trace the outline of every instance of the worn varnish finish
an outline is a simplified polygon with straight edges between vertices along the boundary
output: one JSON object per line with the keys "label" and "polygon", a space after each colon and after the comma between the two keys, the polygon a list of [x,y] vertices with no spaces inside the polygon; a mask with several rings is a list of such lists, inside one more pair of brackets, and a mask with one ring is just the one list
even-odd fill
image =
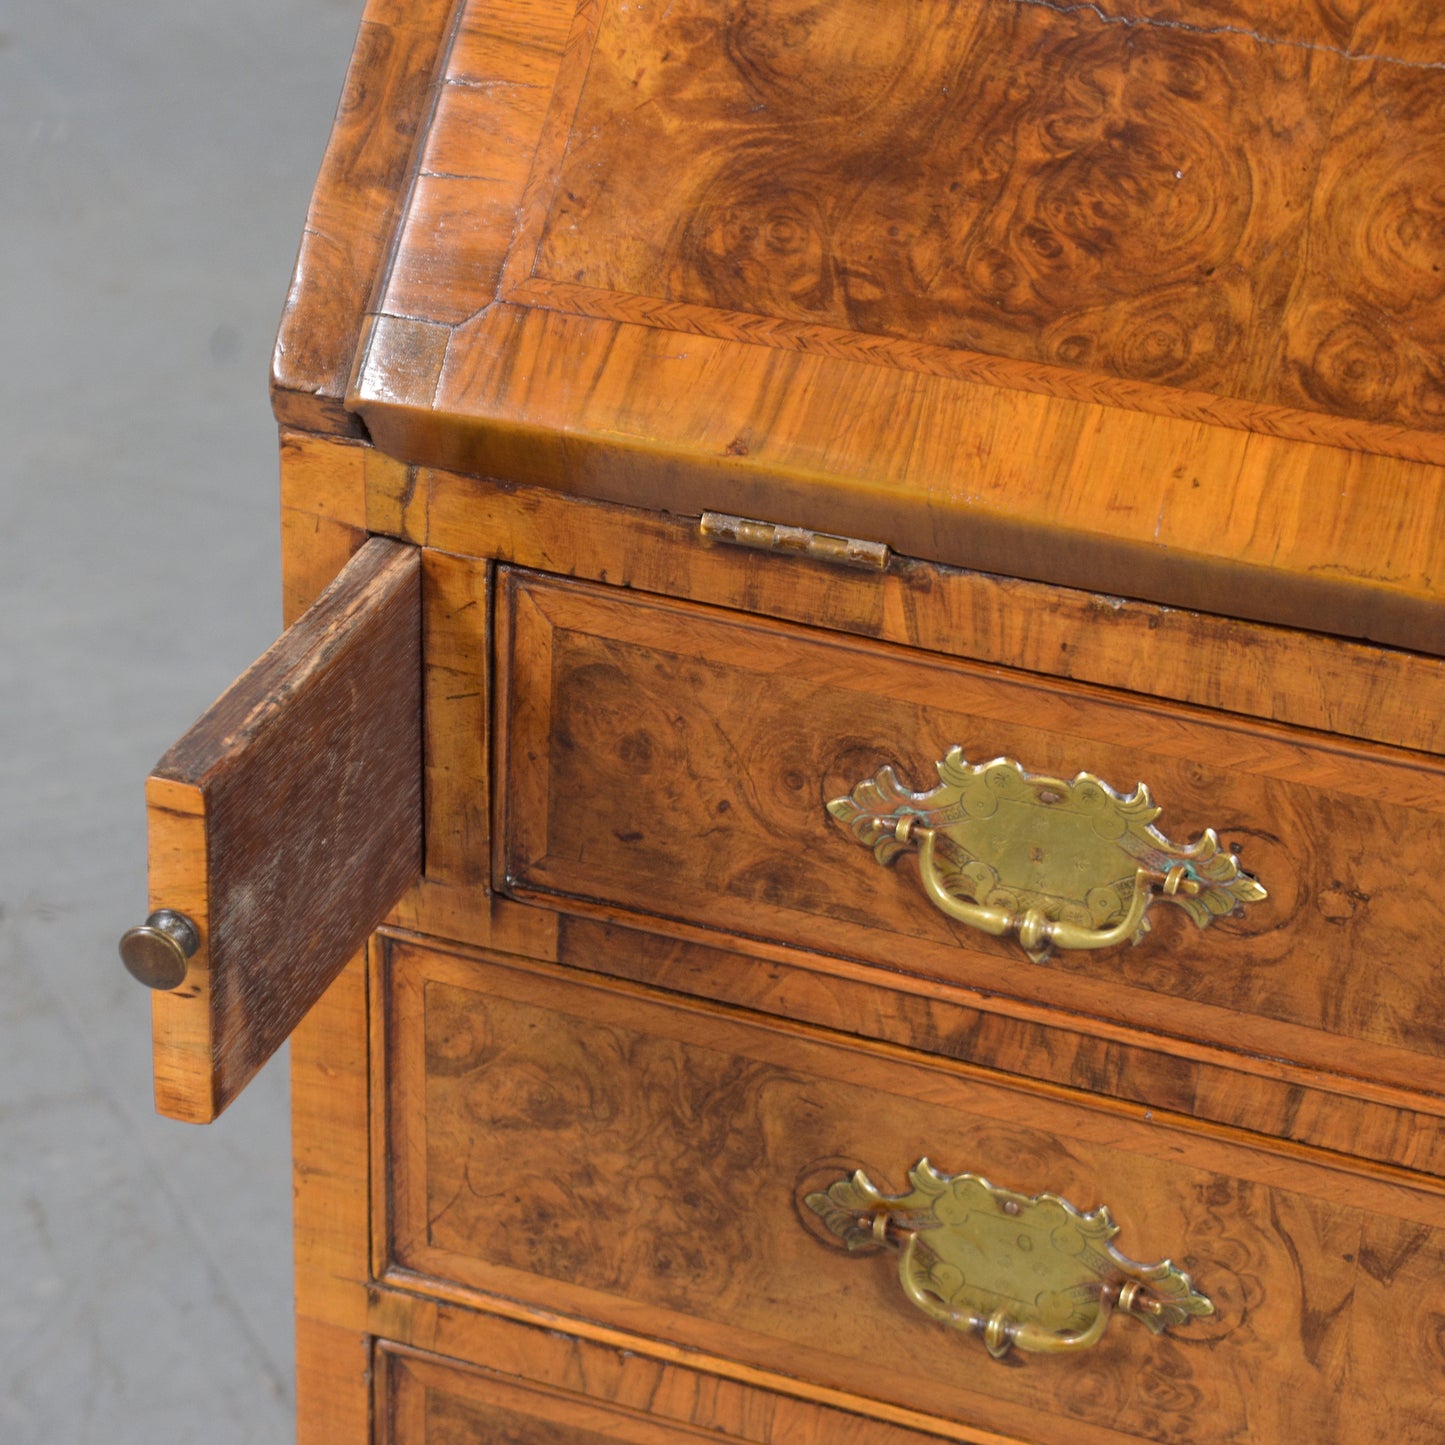
{"label": "worn varnish finish", "polygon": [[[1005,1085],[981,1071],[813,1033],[798,1026],[527,966],[396,945],[390,949],[392,1237],[395,1261],[426,1275],[783,1369],[796,1377],[1031,1439],[1043,1433],[1080,1442],[1294,1440],[1371,1445],[1384,1437],[1425,1440],[1443,1427],[1436,1280],[1445,1258],[1445,1200],[1123,1109]],[[990,1369],[972,1341],[927,1320],[902,1298],[891,1263],[849,1258],[803,1227],[796,1195],[853,1164],[891,1181],[923,1154],[948,1171],[973,1169],[1023,1192],[1055,1191],[1085,1207],[1107,1202],[1135,1256],[1172,1256],[1214,1300],[1218,1315],[1157,1339],[1120,1321],[1092,1355]],[[1367,1385],[1352,1361],[1391,1340],[1388,1394]]]}
{"label": "worn varnish finish", "polygon": [[618,1440],[630,1445],[669,1445],[673,1441],[695,1445],[724,1438],[710,1431],[704,1434],[644,1417],[622,1415],[581,1398],[564,1399],[407,1355],[384,1355],[388,1427],[382,1439],[389,1445],[459,1445],[487,1439],[507,1441],[507,1445],[549,1445],[563,1431],[570,1445],[607,1445]]}
{"label": "worn varnish finish", "polygon": [[1445,651],[1435,603],[1445,535],[1445,384],[1438,365],[1445,229],[1433,179],[1445,157],[1445,128],[1431,97],[1445,41],[1386,2],[1231,17],[1194,4],[1107,7],[927,0],[879,23],[867,0],[827,8],[764,0],[729,9],[537,0],[520,7],[537,40],[524,54],[496,44],[497,11],[476,7],[455,45],[398,251],[364,343],[350,400],[392,454],[656,508],[727,511],[872,538],[945,562]]}
{"label": "worn varnish finish", "polygon": [[[1430,860],[1445,846],[1439,770],[1412,756],[1353,747],[991,670],[944,663],[676,604],[619,598],[604,590],[508,572],[502,598],[508,791],[500,876],[508,887],[552,894],[563,909],[575,898],[805,946],[1243,1050],[1438,1091],[1445,1037],[1429,940],[1445,930]],[[1203,932],[1164,904],[1153,908],[1154,929],[1139,946],[1095,952],[1058,951],[1045,965],[1031,965],[1015,942],[991,939],[950,920],[924,898],[910,859],[885,870],[823,808],[889,762],[916,791],[936,783],[934,764],[955,743],[975,762],[1008,755],[1032,771],[1066,777],[1088,770],[1126,792],[1142,779],[1164,810],[1158,826],[1181,842],[1212,826],[1271,891],[1268,900]]]}
{"label": "worn varnish finish", "polygon": [[180,989],[154,996],[156,1106],[174,1117],[204,1123],[219,1113],[282,1042],[418,871],[421,863],[420,732],[420,562],[416,550],[379,538],[369,543],[311,608],[163,757],[148,784],[152,906],[179,909],[197,922],[203,942]]}

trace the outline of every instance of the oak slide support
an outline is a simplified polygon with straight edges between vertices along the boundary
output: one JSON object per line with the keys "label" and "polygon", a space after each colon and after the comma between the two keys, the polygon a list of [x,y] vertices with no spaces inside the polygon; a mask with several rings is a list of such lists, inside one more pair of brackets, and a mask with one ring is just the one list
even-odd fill
{"label": "oak slide support", "polygon": [[161,760],[147,783],[151,907],[178,910],[196,923],[201,942],[179,987],[153,996],[155,1103],[160,1112],[183,1121],[208,1122],[220,1114],[286,1038],[419,872],[422,859],[421,570],[418,550],[379,537],[368,541],[306,613],[216,702]]}

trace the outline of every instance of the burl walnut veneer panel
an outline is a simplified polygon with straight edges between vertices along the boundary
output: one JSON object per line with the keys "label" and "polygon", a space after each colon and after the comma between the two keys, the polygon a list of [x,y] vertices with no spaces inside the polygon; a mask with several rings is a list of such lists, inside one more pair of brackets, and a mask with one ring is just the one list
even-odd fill
{"label": "burl walnut veneer panel", "polygon": [[533,270],[536,294],[558,285],[576,308],[637,314],[636,296],[685,305],[691,326],[946,372],[951,351],[970,351],[1261,400],[1276,400],[1274,345],[1286,319],[1314,183],[1347,62],[1323,42],[1272,44],[1219,24],[1215,8],[1188,4],[1176,21],[1111,24],[1090,6],[914,2],[881,21],[876,0],[821,5],[778,1],[731,6],[721,24],[698,26],[694,12],[659,21],[648,6],[607,9]]}
{"label": "burl walnut veneer panel", "polygon": [[555,955],[557,962],[694,996],[730,1003],[945,1057],[1141,1104],[1156,1113],[1182,1115],[1445,1177],[1445,1108],[1438,1097],[1290,1065],[1276,1056],[1250,1055],[1173,1036],[1152,1037],[1096,1016],[1071,1017],[1055,1008],[894,968],[883,970],[840,957],[742,939],[720,948],[713,933],[673,925],[669,935],[570,913],[561,919]]}
{"label": "burl walnut veneer panel", "polygon": [[[1445,932],[1433,861],[1445,848],[1439,766],[1421,757],[887,647],[709,609],[505,570],[498,612],[506,789],[499,885],[565,909],[591,903],[828,952],[1217,1045],[1439,1094],[1445,1048],[1433,939]],[[1007,755],[1032,772],[1068,778],[1088,770],[1124,793],[1143,780],[1163,811],[1156,826],[1182,844],[1211,826],[1269,891],[1268,899],[1202,930],[1162,901],[1152,908],[1153,931],[1136,947],[1059,952],[1033,965],[1017,945],[952,922],[924,896],[911,858],[884,869],[824,807],[889,763],[919,792],[936,783],[934,765],[956,743],[974,764]]]}
{"label": "burl walnut veneer panel", "polygon": [[[458,1299],[528,1299],[535,1307],[683,1345],[811,1383],[1027,1439],[1064,1437],[1086,1445],[1188,1440],[1194,1445],[1260,1440],[1376,1445],[1383,1438],[1427,1442],[1445,1426],[1438,1277],[1445,1264],[1445,1200],[1320,1158],[1287,1157],[1215,1131],[1190,1131],[1110,1103],[1008,1082],[987,1072],[538,964],[391,942],[384,986],[389,1068],[387,1132],[392,1257],[415,1286],[429,1275]],[[944,1172],[975,1171],[1019,1192],[1055,1191],[1085,1210],[1107,1202],[1133,1258],[1173,1258],[1213,1300],[1217,1313],[1159,1337],[1117,1318],[1100,1346],[1080,1356],[992,1363],[979,1342],[927,1320],[903,1298],[891,1258],[849,1256],[813,1227],[798,1197],[858,1167],[896,1188],[906,1169],[926,1154]]]}
{"label": "burl walnut veneer panel", "polygon": [[[729,6],[540,3],[525,7],[533,63],[506,98],[494,47],[508,7],[472,5],[451,69],[421,179],[468,174],[481,158],[538,154],[525,230],[511,254],[507,299],[929,371],[970,373],[979,358],[950,362],[951,351],[1040,363],[1266,406],[1286,405],[1434,430],[1445,420],[1445,377],[1430,350],[1442,333],[1440,260],[1445,223],[1433,180],[1445,163],[1435,79],[1445,39],[1423,42],[1429,61],[1397,53],[1414,27],[1379,32],[1379,5],[1218,7],[1193,1],[1063,6],[1031,0],[919,0],[884,17],[876,0],[747,0]],[[565,125],[542,126],[547,90],[576,99]],[[561,61],[570,27],[573,63],[549,71],[544,56]],[[500,115],[528,139],[498,133]]]}
{"label": "burl walnut veneer panel", "polygon": [[473,0],[464,14],[388,277],[361,338],[350,402],[393,456],[655,508],[724,511],[886,541],[912,556],[1445,652],[1435,605],[1445,567],[1445,220],[1434,179],[1445,165],[1445,120],[1436,99],[1445,43],[1427,17],[1376,4],[1215,7],[1196,3],[1064,6],[1016,0],[675,3]]}

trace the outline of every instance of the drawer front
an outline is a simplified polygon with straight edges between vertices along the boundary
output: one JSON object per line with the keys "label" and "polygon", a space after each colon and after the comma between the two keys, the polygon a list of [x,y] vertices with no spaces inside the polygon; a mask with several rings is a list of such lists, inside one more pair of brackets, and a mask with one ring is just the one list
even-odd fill
{"label": "drawer front", "polygon": [[[505,574],[500,597],[504,748],[502,886],[568,908],[608,907],[852,958],[1240,1051],[1411,1088],[1439,1088],[1445,1032],[1433,940],[1445,933],[1445,899],[1431,860],[1445,855],[1442,768],[1419,755],[1354,746],[1274,727],[664,601],[520,573]],[[1143,942],[1095,951],[1058,950],[1034,963],[1015,939],[993,938],[948,917],[925,896],[914,856],[884,868],[825,807],[889,764],[918,792],[934,785],[936,764],[956,745],[973,764],[1006,755],[1031,772],[1067,779],[1087,770],[1123,793],[1145,781],[1162,811],[1155,826],[1182,845],[1212,826],[1269,896],[1201,930],[1181,908],[1157,901]]]}
{"label": "drawer front", "polygon": [[570,1445],[606,1445],[619,1441],[629,1445],[671,1445],[671,1441],[701,1442],[725,1437],[677,1429],[669,1424],[628,1416],[576,1397],[561,1397],[434,1358],[402,1353],[385,1355],[381,1383],[386,1403],[384,1445],[474,1445],[480,1441],[499,1441],[509,1445],[555,1445],[560,1438]]}
{"label": "drawer front", "polygon": [[[381,1445],[612,1445],[900,1445],[937,1445],[938,1437],[766,1391],[563,1334],[492,1319],[481,1326],[488,1347],[482,1354],[486,1368],[380,1342],[374,1379]],[[964,1432],[955,1437],[982,1445],[1012,1445],[996,1436]]]}
{"label": "drawer front", "polygon": [[[1168,1127],[1141,1110],[1003,1082],[983,1071],[546,965],[435,950],[395,940],[386,945],[380,1003],[387,1044],[387,1243],[392,1269],[414,1289],[512,1299],[875,1402],[1014,1438],[1100,1445],[1131,1441],[1307,1440],[1329,1445],[1436,1439],[1445,1427],[1445,1317],[1437,1293],[1445,1258],[1445,1202],[1435,1195],[1325,1164],[1301,1151],[1273,1153],[1216,1129]],[[904,1297],[892,1255],[850,1256],[802,1201],[857,1167],[891,1191],[923,1156],[947,1174],[976,1173],[1020,1194],[1056,1193],[1084,1211],[1106,1204],[1120,1227],[1117,1247],[1137,1261],[1173,1260],[1213,1302],[1216,1313],[1159,1336],[1116,1314],[1100,1343],[1076,1356],[991,1361],[979,1339],[928,1319]]]}

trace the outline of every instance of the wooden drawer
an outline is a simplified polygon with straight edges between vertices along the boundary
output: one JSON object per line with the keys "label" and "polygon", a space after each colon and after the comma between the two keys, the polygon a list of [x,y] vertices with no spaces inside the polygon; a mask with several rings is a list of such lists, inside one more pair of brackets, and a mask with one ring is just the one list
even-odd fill
{"label": "wooden drawer", "polygon": [[[614,912],[794,945],[1133,1028],[1406,1090],[1440,1092],[1445,1036],[1432,940],[1445,934],[1445,903],[1432,861],[1445,853],[1442,765],[1432,758],[782,624],[520,572],[505,572],[498,593],[503,768],[499,887],[565,909]],[[1211,826],[1268,889],[1268,898],[1201,931],[1176,907],[1154,904],[1152,933],[1137,947],[1058,952],[1033,964],[1015,941],[991,938],[949,919],[925,898],[912,860],[884,869],[824,807],[890,763],[913,789],[930,787],[936,762],[957,744],[973,763],[1008,755],[1033,771],[1068,779],[1085,770],[1126,791],[1142,778],[1163,810],[1156,826],[1182,844]]]}
{"label": "wooden drawer", "polygon": [[[1141,1109],[1006,1080],[977,1068],[541,964],[388,941],[378,1011],[386,1041],[384,1278],[463,1303],[511,1300],[860,1398],[880,1410],[909,1409],[1017,1439],[1085,1442],[1295,1440],[1333,1444],[1436,1440],[1445,1426],[1445,1324],[1437,1289],[1445,1258],[1445,1203],[1436,1192],[1378,1178],[1313,1151],[1264,1147],[1224,1130],[1159,1122]],[[1100,1344],[1076,1357],[989,1360],[980,1341],[928,1320],[903,1298],[892,1259],[848,1256],[800,1200],[858,1166],[887,1189],[924,1155],[946,1173],[976,1172],[1025,1195],[1053,1191],[1085,1211],[1105,1202],[1122,1229],[1117,1245],[1136,1260],[1173,1259],[1212,1300],[1217,1313],[1156,1338],[1133,1320],[1115,1318]]]}
{"label": "wooden drawer", "polygon": [[[375,1378],[380,1445],[558,1445],[617,1445],[725,1445],[926,1445],[939,1437],[698,1373],[681,1365],[498,1319],[477,1320],[474,1345],[485,1369],[383,1342],[378,1346]],[[967,1437],[984,1445],[1003,1445],[996,1437],[967,1431]]]}

